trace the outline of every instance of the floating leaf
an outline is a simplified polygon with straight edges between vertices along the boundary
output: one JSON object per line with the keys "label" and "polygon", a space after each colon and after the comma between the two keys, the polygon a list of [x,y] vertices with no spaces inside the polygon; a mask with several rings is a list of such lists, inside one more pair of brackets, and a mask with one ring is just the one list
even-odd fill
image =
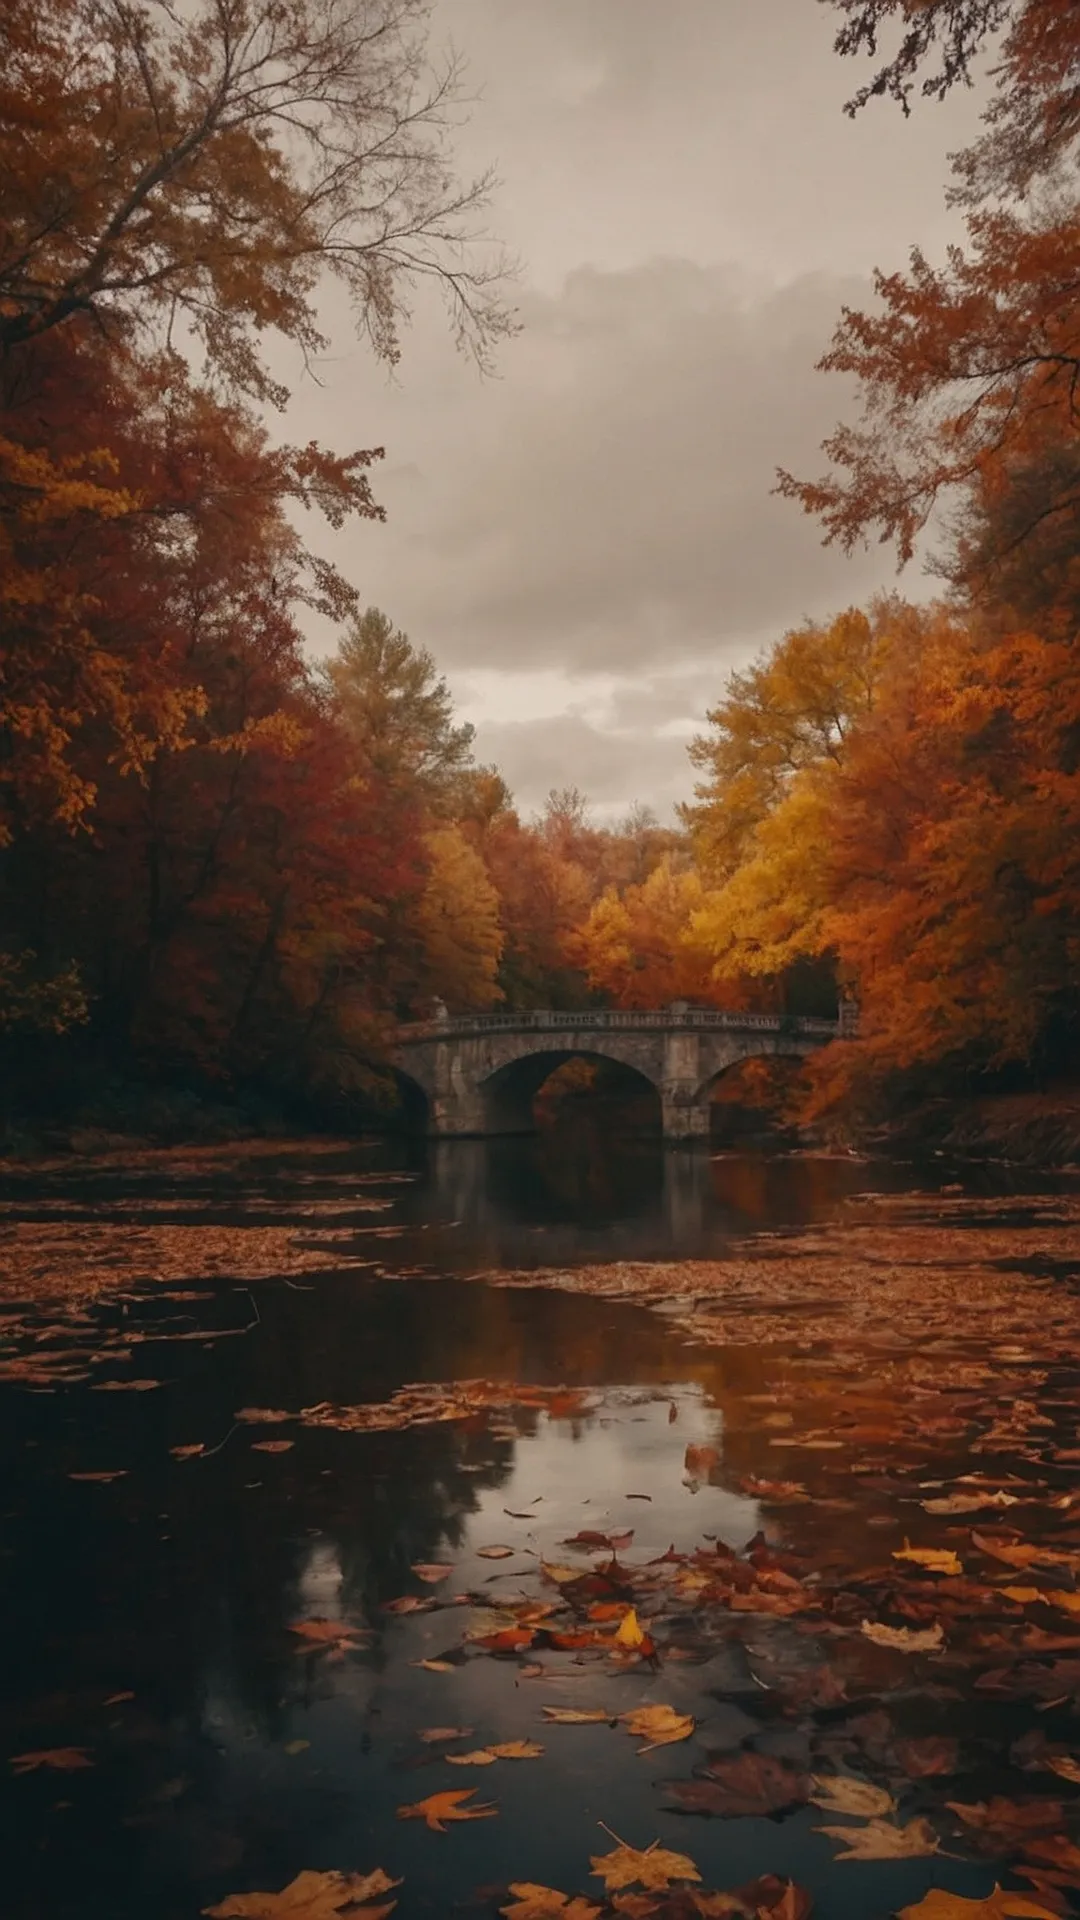
{"label": "floating leaf", "polygon": [[596,1724],[613,1721],[616,1716],[601,1708],[581,1709],[546,1705],[541,1708],[545,1718],[557,1724]]}
{"label": "floating leaf", "polygon": [[809,1777],[787,1761],[770,1755],[749,1751],[729,1756],[719,1756],[708,1761],[705,1778],[670,1781],[665,1790],[687,1812],[731,1818],[753,1817],[782,1812],[807,1801],[810,1787]]}
{"label": "floating leaf", "polygon": [[963,1565],[955,1551],[948,1549],[922,1548],[914,1548],[905,1540],[904,1549],[893,1551],[892,1558],[899,1560],[906,1560],[918,1565],[933,1573],[949,1576],[957,1576],[963,1574]]}
{"label": "floating leaf", "polygon": [[448,1754],[444,1756],[449,1763],[461,1766],[486,1766],[494,1763],[497,1757],[491,1749],[483,1748],[460,1754]]}
{"label": "floating leaf", "polygon": [[169,1449],[170,1454],[175,1458],[181,1461],[198,1457],[204,1454],[206,1449],[204,1441],[183,1445],[179,1445]]}
{"label": "floating leaf", "polygon": [[662,1848],[657,1840],[648,1849],[638,1850],[622,1843],[608,1855],[591,1857],[590,1864],[593,1875],[602,1879],[608,1892],[615,1892],[637,1884],[652,1890],[663,1890],[676,1880],[701,1881],[701,1876],[692,1860],[682,1854]]}
{"label": "floating leaf", "polygon": [[861,1818],[870,1818],[894,1811],[896,1803],[888,1792],[865,1781],[838,1775],[824,1777],[814,1775],[814,1785],[817,1790],[810,1795],[811,1802],[826,1811]]}
{"label": "floating leaf", "polygon": [[637,1649],[644,1645],[648,1637],[642,1629],[635,1609],[631,1606],[623,1617],[614,1637],[614,1644],[624,1648]]}
{"label": "floating leaf", "polygon": [[1059,1920],[1058,1914],[1018,1893],[1005,1892],[996,1886],[991,1894],[982,1899],[971,1899],[940,1889],[932,1889],[919,1903],[899,1909],[899,1920]]}
{"label": "floating leaf", "polygon": [[256,1892],[231,1895],[221,1902],[201,1910],[213,1920],[382,1920],[394,1910],[396,1900],[373,1907],[366,1903],[402,1884],[378,1869],[367,1875],[343,1875],[337,1872],[303,1872],[278,1893]]}
{"label": "floating leaf", "polygon": [[445,1823],[466,1821],[495,1816],[497,1809],[493,1802],[469,1806],[464,1804],[472,1799],[476,1790],[452,1790],[434,1794],[416,1803],[398,1807],[397,1816],[402,1819],[422,1819],[431,1831],[445,1832]]}
{"label": "floating leaf", "polygon": [[863,1620],[860,1629],[863,1635],[876,1644],[906,1652],[929,1652],[939,1650],[944,1644],[945,1637],[943,1628],[939,1622],[926,1629],[892,1627],[882,1623]]}
{"label": "floating leaf", "polygon": [[127,1475],[129,1470],[125,1469],[116,1470],[86,1471],[70,1472],[67,1477],[72,1481],[107,1484]]}
{"label": "floating leaf", "polygon": [[36,1750],[12,1757],[9,1763],[17,1774],[23,1774],[45,1768],[62,1771],[70,1771],[92,1767],[94,1763],[89,1757],[88,1749],[79,1747],[64,1747],[54,1749]]}
{"label": "floating leaf", "polygon": [[282,1440],[263,1440],[252,1443],[252,1449],[274,1454],[283,1452],[292,1449],[296,1443],[292,1440],[284,1439]]}
{"label": "floating leaf", "polygon": [[419,1730],[417,1738],[428,1744],[437,1744],[467,1737],[474,1731],[471,1727],[449,1727],[438,1726]]}
{"label": "floating leaf", "polygon": [[845,1827],[823,1826],[817,1829],[845,1845],[837,1854],[836,1859],[865,1859],[872,1860],[930,1856],[940,1851],[940,1840],[926,1819],[917,1817],[902,1827],[881,1819],[870,1819],[864,1827]]}
{"label": "floating leaf", "polygon": [[664,1745],[680,1742],[690,1737],[695,1729],[695,1719],[689,1715],[680,1715],[669,1705],[648,1705],[619,1716],[631,1735],[645,1738],[647,1744],[639,1749],[639,1753],[645,1753]]}
{"label": "floating leaf", "polygon": [[491,1745],[463,1754],[447,1754],[445,1757],[449,1763],[457,1765],[489,1765],[500,1759],[512,1759],[516,1760],[540,1757],[544,1752],[544,1748],[536,1743],[521,1740]]}
{"label": "floating leaf", "polygon": [[297,1417],[293,1414],[285,1410],[249,1407],[235,1411],[233,1417],[237,1422],[255,1424],[272,1424],[290,1421]]}
{"label": "floating leaf", "polygon": [[494,1560],[512,1557],[517,1550],[510,1546],[495,1544],[482,1547],[476,1549],[477,1556],[484,1559]]}
{"label": "floating leaf", "polygon": [[440,1563],[414,1563],[411,1567],[411,1571],[419,1578],[429,1584],[439,1584],[450,1576],[454,1571],[454,1564]]}
{"label": "floating leaf", "polygon": [[423,1659],[409,1663],[413,1666],[433,1673],[449,1673],[455,1671],[455,1664],[446,1660],[432,1659]]}
{"label": "floating leaf", "polygon": [[504,1920],[598,1920],[601,1909],[581,1897],[572,1898],[555,1890],[532,1883],[510,1883],[510,1891],[515,1897],[515,1903],[498,1909]]}

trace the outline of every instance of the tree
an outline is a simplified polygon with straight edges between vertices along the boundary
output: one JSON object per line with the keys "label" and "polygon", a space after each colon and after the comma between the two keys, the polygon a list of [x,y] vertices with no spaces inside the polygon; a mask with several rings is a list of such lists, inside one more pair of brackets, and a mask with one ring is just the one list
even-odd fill
{"label": "tree", "polygon": [[[832,470],[815,481],[780,472],[777,489],[823,521],[827,540],[850,548],[872,532],[895,545],[904,563],[942,495],[990,482],[995,467],[1039,460],[1046,445],[1071,441],[1079,424],[1080,326],[1076,295],[1080,262],[1074,167],[1080,126],[1080,14],[1069,0],[1007,0],[998,5],[962,0],[837,0],[852,17],[837,42],[843,52],[874,46],[881,22],[901,13],[909,29],[900,55],[869,87],[906,100],[911,77],[936,41],[944,47],[944,66],[927,87],[938,92],[965,75],[976,48],[995,27],[1008,23],[983,137],[954,159],[953,201],[966,209],[968,244],[951,246],[941,267],[914,248],[907,272],[874,273],[875,309],[846,309],[820,368],[853,376],[861,389],[863,412],[858,426],[841,426],[824,445]],[[1068,486],[1045,506],[1048,513],[1072,514],[1076,496]]]}
{"label": "tree", "polygon": [[415,923],[422,949],[422,982],[429,994],[445,998],[454,1009],[467,1010],[490,1006],[501,997],[497,975],[503,940],[499,919],[499,900],[483,862],[460,829],[452,824],[432,828],[424,838],[429,869],[423,892],[417,904]]}
{"label": "tree", "polygon": [[261,359],[259,335],[273,328],[313,358],[326,346],[315,310],[318,284],[328,274],[343,282],[357,320],[381,357],[395,361],[411,284],[435,280],[449,301],[454,327],[482,358],[510,323],[497,293],[502,267],[477,247],[473,221],[491,186],[490,174],[463,185],[454,179],[447,143],[461,91],[457,62],[431,67],[425,48],[426,0],[193,0],[181,9],[161,0],[8,0],[0,16],[0,172],[11,185],[0,235],[0,352],[91,312],[112,327],[117,316],[191,331],[219,377],[263,399],[284,400]]}
{"label": "tree", "polygon": [[868,615],[852,608],[825,626],[810,624],[790,632],[748,670],[730,675],[725,699],[707,717],[713,734],[697,737],[690,746],[691,761],[709,776],[695,788],[697,803],[682,809],[702,871],[715,883],[731,876],[744,858],[753,834],[779,803],[802,768],[841,761],[852,726],[870,709],[886,653],[917,616],[893,598],[876,601]]}
{"label": "tree", "polygon": [[620,897],[612,888],[596,902],[571,947],[593,988],[603,991],[620,1007],[658,1008],[676,999],[713,998],[713,956],[693,935],[694,917],[702,905],[703,887],[698,872],[677,868],[668,857],[657,865],[642,884],[629,886]]}
{"label": "tree", "polygon": [[416,646],[379,609],[371,608],[350,624],[325,672],[346,730],[356,746],[361,766],[371,769],[390,790],[402,790],[421,796],[425,803],[442,811],[451,810],[458,781],[471,769],[473,726],[454,724],[452,698],[445,679],[438,676],[431,654]]}

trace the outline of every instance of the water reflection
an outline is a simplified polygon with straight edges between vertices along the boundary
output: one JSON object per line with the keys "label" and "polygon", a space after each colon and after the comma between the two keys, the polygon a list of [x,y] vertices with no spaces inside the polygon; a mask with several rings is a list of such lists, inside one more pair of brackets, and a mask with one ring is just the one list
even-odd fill
{"label": "water reflection", "polygon": [[646,1138],[615,1140],[583,1135],[582,1124],[515,1141],[433,1142],[415,1201],[418,1216],[429,1210],[458,1223],[471,1252],[490,1265],[523,1266],[581,1260],[705,1258],[745,1232],[828,1219],[850,1193],[903,1182],[907,1175],[884,1164],[869,1166],[845,1156],[726,1156]]}

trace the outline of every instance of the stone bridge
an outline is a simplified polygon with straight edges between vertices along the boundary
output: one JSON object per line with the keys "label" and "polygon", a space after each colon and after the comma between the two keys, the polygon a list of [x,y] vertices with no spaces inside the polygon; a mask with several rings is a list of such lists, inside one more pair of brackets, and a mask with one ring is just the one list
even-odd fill
{"label": "stone bridge", "polygon": [[403,1081],[419,1087],[425,1096],[427,1131],[436,1136],[489,1136],[533,1131],[533,1098],[551,1073],[572,1057],[617,1062],[659,1095],[662,1130],[667,1139],[707,1137],[712,1084],[728,1067],[751,1057],[806,1056],[848,1031],[848,1022],[788,1016],[676,1009],[661,1011],[524,1012],[452,1016],[400,1029],[394,1064]]}

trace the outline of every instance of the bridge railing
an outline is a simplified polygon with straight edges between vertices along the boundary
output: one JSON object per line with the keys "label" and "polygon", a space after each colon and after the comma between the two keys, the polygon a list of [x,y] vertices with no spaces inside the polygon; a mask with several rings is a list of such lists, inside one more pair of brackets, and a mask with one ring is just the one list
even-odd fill
{"label": "bridge railing", "polygon": [[461,1014],[400,1026],[397,1039],[404,1044],[454,1036],[481,1035],[486,1033],[567,1030],[699,1030],[762,1031],[817,1038],[830,1039],[850,1030],[850,1023],[813,1017],[720,1011],[715,1009],[661,1010],[600,1010],[568,1012],[532,1009],[501,1013]]}

